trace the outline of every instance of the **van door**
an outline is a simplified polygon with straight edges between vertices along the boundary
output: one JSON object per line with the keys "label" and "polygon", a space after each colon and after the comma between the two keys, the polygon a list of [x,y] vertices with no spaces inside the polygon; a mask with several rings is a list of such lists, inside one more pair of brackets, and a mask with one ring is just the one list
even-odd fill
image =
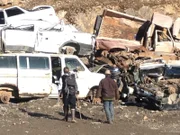
{"label": "van door", "polygon": [[48,52],[55,53],[59,53],[59,49],[63,43],[65,43],[72,39],[72,37],[69,31],[65,31],[63,27],[64,26],[58,25],[60,27],[53,27],[52,29],[48,30],[42,30],[38,32],[38,45],[36,49],[37,51]]}
{"label": "van door", "polygon": [[52,71],[53,79],[52,81],[53,85],[52,83],[53,88],[51,94],[50,93],[49,98],[58,98],[58,95],[62,87],[62,78],[61,80],[62,72],[61,59],[58,55],[57,57],[53,56],[55,57],[51,57]]}
{"label": "van door", "polygon": [[25,95],[33,94],[36,95],[36,94],[39,95],[49,94],[51,92],[52,74],[50,60],[50,58],[45,56],[19,56],[18,69],[18,84],[20,91],[19,93]]}
{"label": "van door", "polygon": [[78,72],[76,72],[76,79],[78,87],[79,92],[80,92],[78,96],[79,98],[83,98],[87,96],[87,94],[89,91],[89,83],[87,79],[88,78],[90,77],[90,72],[85,69],[85,66],[84,68],[80,61],[77,60],[79,59],[73,58],[65,58],[65,65],[69,68],[70,72],[73,72],[74,69],[78,69]]}

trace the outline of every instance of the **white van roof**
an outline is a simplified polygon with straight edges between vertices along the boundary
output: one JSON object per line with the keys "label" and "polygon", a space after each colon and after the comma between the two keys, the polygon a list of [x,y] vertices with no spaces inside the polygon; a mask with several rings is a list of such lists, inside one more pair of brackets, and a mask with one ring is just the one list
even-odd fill
{"label": "white van roof", "polygon": [[67,57],[72,58],[79,58],[75,55],[71,55],[63,54],[57,54],[43,53],[3,53],[5,54],[0,54],[0,56],[43,56],[58,57],[64,57],[69,58]]}

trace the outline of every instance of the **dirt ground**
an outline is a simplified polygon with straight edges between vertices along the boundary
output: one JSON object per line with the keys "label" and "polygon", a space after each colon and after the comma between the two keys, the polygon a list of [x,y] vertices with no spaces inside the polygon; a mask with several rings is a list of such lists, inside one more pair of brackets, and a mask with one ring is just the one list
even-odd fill
{"label": "dirt ground", "polygon": [[[93,105],[90,103],[85,102],[81,102],[81,107],[82,119],[78,118],[79,114],[77,112],[77,119],[78,123],[74,123],[66,122],[62,121],[63,115],[62,104],[57,102],[58,101],[54,99],[42,98],[43,99],[26,100],[22,100],[17,102],[13,101],[13,103],[7,104],[0,104],[0,135],[62,135],[60,134],[69,135],[153,135],[180,135],[180,115],[179,111],[162,111],[150,110],[145,108],[141,106],[124,106],[119,104],[115,106],[115,121],[113,125],[105,124],[105,114],[102,105]],[[148,18],[152,15],[152,12],[157,11],[165,13],[169,15],[179,15],[180,8],[179,7],[180,3],[179,0],[165,0],[151,0],[153,1],[145,0],[84,0],[86,1],[78,0],[46,0],[46,2],[39,0],[22,0],[22,6],[28,9],[32,8],[34,6],[42,4],[42,5],[49,4],[55,7],[57,13],[59,17],[64,19],[68,22],[73,24],[77,26],[80,30],[88,32],[92,32],[93,27],[96,15],[102,13],[103,9],[108,8],[113,9],[118,11],[122,11],[130,14]]]}
{"label": "dirt ground", "polygon": [[105,115],[103,111],[102,105],[93,105],[87,102],[81,101],[80,104],[81,109],[80,110],[82,118],[81,120],[78,112],[76,116],[78,123],[66,122],[62,121],[63,115],[62,107],[62,103],[54,99],[43,98],[41,99],[36,99],[27,101],[20,101],[8,104],[1,104],[0,107],[0,134],[3,135],[39,135],[55,135],[59,134],[74,135],[110,135],[108,134],[115,135],[119,134],[124,135],[153,135],[151,134],[160,135],[180,135],[180,130],[179,126],[180,122],[180,115],[179,111],[161,111],[149,110],[142,107],[132,106],[126,106],[118,104],[115,105],[115,122],[111,125],[105,123]]}

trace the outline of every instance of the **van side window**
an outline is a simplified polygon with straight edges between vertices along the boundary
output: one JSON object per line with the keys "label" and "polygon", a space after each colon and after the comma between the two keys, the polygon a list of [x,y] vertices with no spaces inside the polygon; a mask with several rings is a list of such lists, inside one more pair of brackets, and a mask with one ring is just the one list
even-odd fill
{"label": "van side window", "polygon": [[61,71],[61,59],[58,57],[51,57],[52,68],[53,70],[57,70]]}
{"label": "van side window", "polygon": [[66,66],[71,70],[69,71],[72,71],[77,68],[78,68],[79,71],[84,71],[85,70],[81,63],[76,59],[74,58],[65,58],[65,62]]}
{"label": "van side window", "polygon": [[20,68],[23,69],[27,69],[27,58],[24,56],[20,56],[19,58]]}
{"label": "van side window", "polygon": [[49,69],[50,68],[49,65],[49,61],[48,57],[29,57],[29,68],[32,69]]}
{"label": "van side window", "polygon": [[16,56],[15,58],[15,56],[0,56],[0,68],[17,68]]}
{"label": "van side window", "polygon": [[1,10],[0,15],[0,24],[5,24],[5,21],[4,14]]}
{"label": "van side window", "polygon": [[58,81],[61,76],[61,69],[62,71],[61,63],[61,59],[58,57],[51,57],[52,71],[53,75],[57,76],[57,79]]}

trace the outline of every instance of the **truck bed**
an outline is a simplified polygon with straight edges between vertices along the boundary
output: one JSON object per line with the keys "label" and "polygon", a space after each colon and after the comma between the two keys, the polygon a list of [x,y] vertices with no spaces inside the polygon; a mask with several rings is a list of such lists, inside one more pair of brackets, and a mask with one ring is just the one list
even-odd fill
{"label": "truck bed", "polygon": [[97,34],[96,44],[98,49],[104,49],[109,50],[115,48],[120,48],[124,49],[125,48],[135,49],[140,47],[141,45],[141,38],[138,38],[137,35],[140,29],[146,21],[147,20],[143,19],[133,16],[129,15],[119,12],[114,11],[107,9],[103,12],[101,23],[98,30],[98,36]]}

